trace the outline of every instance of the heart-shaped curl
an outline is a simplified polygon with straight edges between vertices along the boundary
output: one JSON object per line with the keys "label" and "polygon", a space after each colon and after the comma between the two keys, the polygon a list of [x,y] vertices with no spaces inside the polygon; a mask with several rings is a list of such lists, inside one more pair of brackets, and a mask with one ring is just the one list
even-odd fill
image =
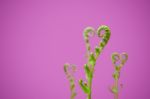
{"label": "heart-shaped curl", "polygon": [[112,62],[115,67],[116,70],[119,71],[120,71],[120,70],[126,62],[128,59],[128,54],[124,52],[120,54],[116,52],[115,51],[112,55]]}
{"label": "heart-shaped curl", "polygon": [[[94,53],[96,58],[98,57],[102,50],[104,48],[108,41],[110,37],[110,30],[108,26],[104,25],[100,26],[96,31],[94,28],[90,27],[85,28],[84,33],[84,38],[86,45],[87,53],[87,57],[92,53]],[[89,39],[90,36],[93,37],[95,36],[96,34],[100,39],[100,41],[98,45],[96,46],[94,51],[91,51],[91,47]],[[103,29],[105,32],[102,34]]]}

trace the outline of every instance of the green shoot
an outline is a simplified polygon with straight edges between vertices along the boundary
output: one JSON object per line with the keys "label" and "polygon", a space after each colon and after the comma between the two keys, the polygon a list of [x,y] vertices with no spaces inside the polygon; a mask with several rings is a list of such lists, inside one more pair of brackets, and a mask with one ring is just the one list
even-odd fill
{"label": "green shoot", "polygon": [[70,88],[71,94],[70,99],[75,99],[75,97],[77,94],[75,91],[75,81],[73,73],[74,74],[76,70],[76,69],[75,65],[71,65],[67,63],[64,65],[64,71],[70,83]]}
{"label": "green shoot", "polygon": [[127,53],[124,53],[120,54],[116,52],[114,54],[113,52],[111,59],[112,57],[112,62],[115,69],[115,72],[113,74],[114,81],[114,85],[111,87],[111,91],[114,95],[114,99],[119,99],[119,90],[118,83],[120,75],[121,69],[124,65],[128,58],[128,57]]}

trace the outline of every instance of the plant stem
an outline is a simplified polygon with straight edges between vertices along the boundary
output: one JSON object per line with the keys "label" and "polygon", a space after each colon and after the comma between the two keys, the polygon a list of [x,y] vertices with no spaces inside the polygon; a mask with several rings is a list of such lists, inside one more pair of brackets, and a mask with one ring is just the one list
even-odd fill
{"label": "plant stem", "polygon": [[91,93],[89,94],[88,95],[87,99],[91,99]]}
{"label": "plant stem", "polygon": [[92,78],[89,78],[88,85],[90,89],[90,93],[87,95],[87,99],[91,99],[92,87]]}
{"label": "plant stem", "polygon": [[[118,79],[116,79],[115,82],[115,88],[119,89],[118,88]],[[120,92],[115,93],[117,94],[114,94],[115,99],[118,99],[118,94]]]}
{"label": "plant stem", "polygon": [[[90,93],[87,95],[87,99],[91,99],[92,93],[92,84],[93,76],[92,77],[88,79],[88,85],[90,89]],[[92,75],[95,75],[94,74],[94,66],[92,66],[91,69]]]}

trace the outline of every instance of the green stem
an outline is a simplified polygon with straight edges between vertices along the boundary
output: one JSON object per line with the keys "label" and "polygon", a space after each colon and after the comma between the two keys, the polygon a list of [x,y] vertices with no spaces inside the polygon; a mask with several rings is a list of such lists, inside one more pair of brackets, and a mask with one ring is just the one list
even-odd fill
{"label": "green stem", "polygon": [[[88,85],[90,89],[90,93],[87,95],[87,99],[91,99],[92,93],[92,84],[93,76],[92,77],[88,79]],[[92,75],[95,75],[94,74],[94,67],[93,65],[91,69]]]}
{"label": "green stem", "polygon": [[[115,82],[115,87],[118,89],[118,79],[116,79]],[[120,92],[118,92],[114,94],[115,99],[118,99],[118,93]],[[118,91],[119,91],[120,90],[118,90]]]}
{"label": "green stem", "polygon": [[92,87],[92,78],[89,78],[88,83],[89,89],[90,87],[90,92],[87,96],[87,99],[91,99]]}

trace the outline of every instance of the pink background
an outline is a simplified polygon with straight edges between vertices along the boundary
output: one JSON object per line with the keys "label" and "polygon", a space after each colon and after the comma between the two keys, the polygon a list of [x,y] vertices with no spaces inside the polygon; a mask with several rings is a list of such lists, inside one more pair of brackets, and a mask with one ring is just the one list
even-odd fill
{"label": "pink background", "polygon": [[[92,95],[93,99],[113,99],[113,94],[109,93],[108,87],[113,84],[113,79],[112,77],[113,69],[110,57],[111,53],[115,51],[121,52],[126,51],[129,55],[129,59],[124,68],[122,69],[120,83],[124,84],[123,88],[120,93],[120,99],[150,99],[150,78],[149,80],[150,65],[149,61],[150,57],[150,45],[149,47],[150,39],[149,40],[150,32],[150,4],[149,0],[85,0],[87,1],[79,0],[70,1],[70,0],[59,1],[55,0],[43,1],[36,1],[30,0],[26,1],[14,0],[1,0],[0,3],[0,99],[70,99],[69,83],[63,71],[63,63],[68,62],[77,65],[78,70],[76,74],[77,79],[84,78],[83,64],[86,63],[85,54],[85,45],[82,32],[85,27],[90,26],[96,28],[100,25],[104,24],[110,26],[112,34],[110,41],[97,61],[97,64],[95,68],[95,75],[93,81],[93,93]],[[85,95],[77,85],[78,96],[75,99],[85,99]]]}

